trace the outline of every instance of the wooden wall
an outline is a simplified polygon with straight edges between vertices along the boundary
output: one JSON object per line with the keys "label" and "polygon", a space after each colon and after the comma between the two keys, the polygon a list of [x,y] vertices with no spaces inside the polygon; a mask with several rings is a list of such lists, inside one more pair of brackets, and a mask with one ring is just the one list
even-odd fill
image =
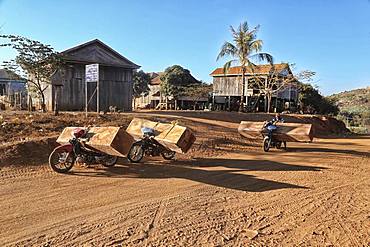
{"label": "wooden wall", "polygon": [[[132,76],[133,70],[116,67],[110,67],[100,66],[99,70],[100,106],[100,111],[108,111],[110,106],[116,106],[118,110],[127,111],[132,111]],[[68,64],[65,68],[62,76],[56,76],[52,83],[61,84],[55,80],[62,80],[63,85],[60,90],[59,101],[59,110],[64,111],[80,111],[85,109],[85,65],[81,64]],[[96,88],[96,83],[87,83],[88,99],[92,98],[89,104],[88,111],[96,111],[97,102],[96,91],[94,95],[94,92]],[[55,95],[56,87],[52,86],[51,93],[47,93],[47,105],[53,107],[53,101],[52,99]]]}
{"label": "wooden wall", "polygon": [[215,94],[215,96],[241,96],[242,94],[242,81],[241,77],[214,77],[213,80],[213,91]]}
{"label": "wooden wall", "polygon": [[[241,76],[230,76],[226,77],[214,77],[213,80],[213,91],[215,94],[215,96],[241,96],[242,94],[242,80]],[[293,85],[289,91],[289,88],[285,88],[283,89],[277,94],[278,98],[297,100],[298,98],[298,89],[294,86]],[[249,89],[245,88],[245,95],[246,95],[250,96],[254,94],[252,88]],[[250,77],[246,76],[245,81],[246,81],[246,85],[247,87],[247,82]]]}

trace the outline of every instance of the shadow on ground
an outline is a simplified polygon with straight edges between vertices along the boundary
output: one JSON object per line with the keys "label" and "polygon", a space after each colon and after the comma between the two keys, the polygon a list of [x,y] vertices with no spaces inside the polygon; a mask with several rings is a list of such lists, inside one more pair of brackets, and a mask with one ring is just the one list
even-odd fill
{"label": "shadow on ground", "polygon": [[360,151],[353,150],[347,149],[336,149],[313,147],[291,147],[290,149],[289,147],[289,152],[314,152],[327,153],[348,154],[358,156],[365,156],[369,157],[370,156],[370,152]]}
{"label": "shadow on ground", "polygon": [[[197,182],[235,190],[254,192],[260,192],[279,189],[292,188],[307,189],[307,187],[259,178],[253,175],[241,173],[247,171],[319,171],[326,168],[319,167],[292,165],[272,161],[260,160],[213,159],[199,159],[195,160],[166,162],[154,161],[138,164],[120,164],[115,167],[109,168],[97,168],[71,172],[70,175],[75,176],[109,177],[116,178],[133,178],[153,179],[176,178],[186,179]],[[224,169],[211,170],[210,167],[223,167]]]}

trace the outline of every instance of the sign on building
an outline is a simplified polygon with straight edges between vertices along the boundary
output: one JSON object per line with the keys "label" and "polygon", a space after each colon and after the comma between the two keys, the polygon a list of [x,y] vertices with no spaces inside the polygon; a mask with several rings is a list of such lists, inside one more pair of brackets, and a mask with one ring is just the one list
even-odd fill
{"label": "sign on building", "polygon": [[88,64],[90,65],[86,65],[85,70],[85,74],[86,82],[98,82],[99,78],[99,64]]}

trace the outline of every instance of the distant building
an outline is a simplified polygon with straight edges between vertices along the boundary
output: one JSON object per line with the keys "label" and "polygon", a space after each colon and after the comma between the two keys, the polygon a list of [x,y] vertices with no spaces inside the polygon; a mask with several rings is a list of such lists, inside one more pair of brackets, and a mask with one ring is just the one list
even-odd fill
{"label": "distant building", "polygon": [[[215,108],[221,110],[237,110],[242,94],[242,71],[240,66],[232,67],[225,73],[224,68],[217,68],[210,74],[213,78],[213,103]],[[253,81],[256,76],[262,80],[267,80],[267,78],[273,69],[275,73],[283,78],[292,75],[289,65],[285,63],[275,64],[273,68],[271,65],[257,65],[253,72],[248,68],[245,74],[245,90],[244,94],[248,100],[244,99],[244,102],[247,102],[247,108],[253,111],[267,111],[267,106],[265,96],[261,90],[255,86],[253,86]],[[296,106],[298,99],[298,88],[296,83],[289,83],[284,87],[273,95],[271,108],[279,111]]]}
{"label": "distant building", "polygon": [[[150,72],[151,80],[149,86],[150,91],[149,91],[148,95],[137,98],[137,102],[136,103],[139,108],[164,109],[165,107],[165,98],[163,94],[162,96],[161,89],[161,82],[160,78],[163,72]],[[184,95],[175,99],[172,97],[168,97],[168,104],[167,109],[178,109],[182,110],[191,109],[204,109],[209,100],[207,96],[203,95],[199,95],[193,96]],[[194,84],[201,83],[193,77],[192,77],[193,81],[188,83]]]}
{"label": "distant building", "polygon": [[162,97],[160,89],[160,85],[161,81],[160,80],[160,76],[164,72],[152,72],[148,74],[150,74],[151,80],[149,84],[149,90],[148,95],[140,97],[136,99],[136,103],[139,108],[150,108],[154,109],[159,103],[163,101],[163,97]]}
{"label": "distant building", "polygon": [[[114,107],[118,110],[127,111],[132,111],[132,97],[133,83],[132,79],[133,71],[140,67],[123,56],[99,40],[96,39],[61,52],[66,62],[64,67],[55,74],[52,78],[52,86],[49,86],[45,92],[46,98],[46,105],[49,111],[54,108],[56,97],[58,101],[58,109],[62,111],[80,111],[85,109],[85,65],[92,64],[99,64],[99,107],[100,111],[108,111],[110,107]],[[87,97],[89,101],[88,111],[97,111],[97,103],[96,82],[87,82]],[[57,96],[55,93],[59,90]]]}
{"label": "distant building", "polygon": [[4,69],[0,69],[0,102],[4,105],[11,107],[16,107],[14,108],[22,109],[26,108],[26,102],[27,92],[26,81],[21,79],[18,79],[16,75],[13,73]]}

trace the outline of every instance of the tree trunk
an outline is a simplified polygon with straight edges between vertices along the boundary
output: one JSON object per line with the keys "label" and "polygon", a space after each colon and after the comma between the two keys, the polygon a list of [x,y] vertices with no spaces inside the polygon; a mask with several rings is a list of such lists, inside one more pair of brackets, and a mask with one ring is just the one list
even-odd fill
{"label": "tree trunk", "polygon": [[239,111],[239,112],[243,112],[244,110],[244,105],[245,89],[245,68],[246,67],[242,66],[242,94],[240,102]]}
{"label": "tree trunk", "polygon": [[270,92],[267,97],[267,112],[270,113],[271,103],[272,94],[271,96]]}
{"label": "tree trunk", "polygon": [[28,110],[29,112],[33,111],[33,107],[32,98],[29,94],[28,97]]}
{"label": "tree trunk", "polygon": [[133,99],[134,101],[134,110],[136,110],[136,97],[134,95]]}
{"label": "tree trunk", "polygon": [[165,109],[168,110],[168,98],[166,94],[165,99],[166,106]]}
{"label": "tree trunk", "polygon": [[42,112],[45,113],[46,111],[45,97],[44,92],[41,92],[41,100],[42,100],[41,104]]}

